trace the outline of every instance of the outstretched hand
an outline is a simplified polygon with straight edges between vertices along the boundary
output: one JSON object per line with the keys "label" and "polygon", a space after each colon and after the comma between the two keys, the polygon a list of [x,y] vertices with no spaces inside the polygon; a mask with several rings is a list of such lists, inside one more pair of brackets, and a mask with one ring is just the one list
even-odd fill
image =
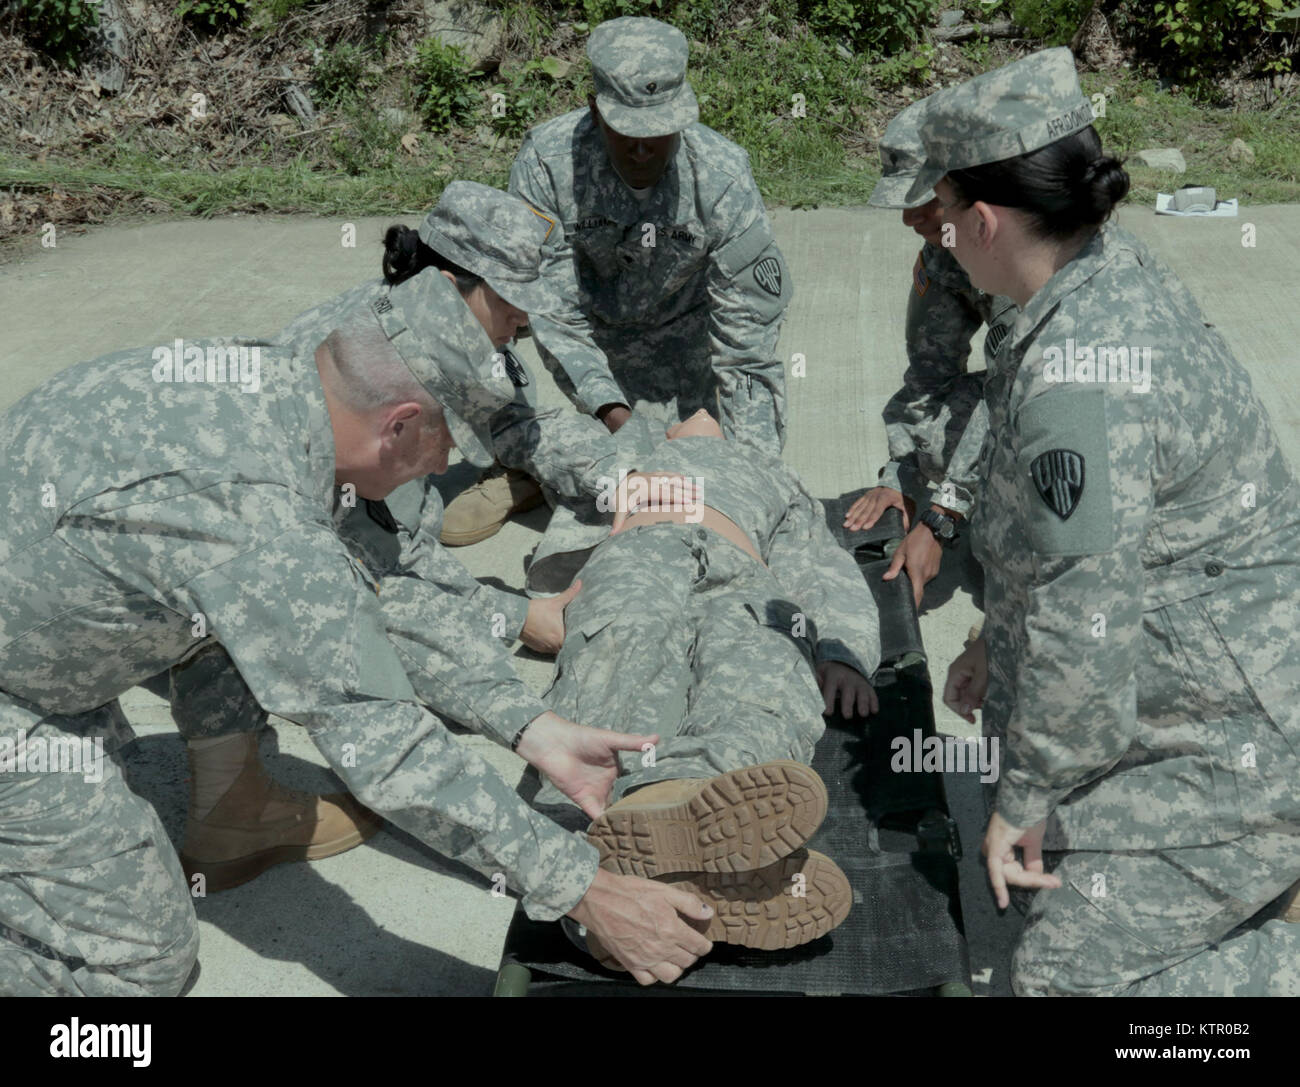
{"label": "outstretched hand", "polygon": [[579,725],[549,711],[536,717],[524,733],[517,750],[518,754],[544,774],[590,818],[595,819],[603,812],[618,771],[617,753],[621,751],[641,751],[644,745],[659,743],[659,734],[639,735],[627,734]]}

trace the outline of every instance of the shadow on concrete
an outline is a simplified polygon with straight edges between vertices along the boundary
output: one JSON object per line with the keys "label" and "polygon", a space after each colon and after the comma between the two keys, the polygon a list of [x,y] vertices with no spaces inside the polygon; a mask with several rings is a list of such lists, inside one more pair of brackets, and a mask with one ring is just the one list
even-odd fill
{"label": "shadow on concrete", "polygon": [[[302,964],[343,995],[488,995],[493,987],[494,973],[382,929],[346,890],[321,876],[311,863],[280,864],[243,886],[195,901],[197,915],[266,960]],[[154,805],[174,845],[182,842],[188,799],[187,771],[184,742],[175,734],[140,737],[124,750],[131,789]],[[446,860],[409,835],[390,825],[360,848],[376,849],[422,869],[482,886],[482,876],[466,867]],[[266,728],[262,744],[263,759],[277,780],[291,787],[320,792],[340,791],[343,785],[331,771],[279,752],[274,728]]]}

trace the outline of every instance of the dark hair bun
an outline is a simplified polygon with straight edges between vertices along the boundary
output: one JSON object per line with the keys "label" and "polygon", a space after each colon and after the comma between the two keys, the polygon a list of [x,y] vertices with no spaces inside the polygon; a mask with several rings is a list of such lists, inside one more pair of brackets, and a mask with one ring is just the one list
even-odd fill
{"label": "dark hair bun", "polygon": [[382,264],[384,278],[391,284],[400,283],[420,270],[421,242],[417,231],[404,225],[396,224],[389,227],[384,236],[384,253]]}
{"label": "dark hair bun", "polygon": [[1079,183],[1079,197],[1089,215],[1084,218],[1099,224],[1107,219],[1115,205],[1125,198],[1130,188],[1130,179],[1121,162],[1113,157],[1104,155],[1089,163]]}

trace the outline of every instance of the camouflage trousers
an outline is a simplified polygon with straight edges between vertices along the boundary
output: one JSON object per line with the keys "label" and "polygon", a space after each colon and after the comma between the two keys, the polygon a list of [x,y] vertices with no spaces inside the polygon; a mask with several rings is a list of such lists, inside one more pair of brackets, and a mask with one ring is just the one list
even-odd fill
{"label": "camouflage trousers", "polygon": [[1035,894],[1013,962],[1012,983],[1018,995],[1094,995],[1173,996],[1300,995],[1300,925],[1270,918],[1269,903],[1300,877],[1300,827],[1287,827],[1222,843],[1156,851],[1079,852],[1044,854],[1047,865],[1062,881],[1062,888]]}
{"label": "camouflage trousers", "polygon": [[719,535],[701,526],[661,523],[629,529],[599,546],[581,572],[582,589],[566,610],[566,640],[557,660],[557,674],[544,700],[556,713],[583,724],[621,731],[660,734],[654,752],[624,752],[613,795],[615,801],[634,787],[669,779],[709,777],[735,768],[781,758],[810,763],[815,744],[824,732],[823,707],[807,642],[792,637],[788,623],[768,626],[768,602],[784,595],[768,569]]}
{"label": "camouflage trousers", "polygon": [[[116,754],[106,752],[72,771],[49,760],[40,771],[9,765],[0,774],[0,995],[176,995],[181,991],[197,959],[199,926],[176,854],[154,808],[127,788]],[[14,739],[23,733],[43,739],[42,751],[53,752],[55,739],[65,744],[119,733],[123,722],[116,701],[75,717],[48,714],[29,702],[0,691],[0,737]]]}

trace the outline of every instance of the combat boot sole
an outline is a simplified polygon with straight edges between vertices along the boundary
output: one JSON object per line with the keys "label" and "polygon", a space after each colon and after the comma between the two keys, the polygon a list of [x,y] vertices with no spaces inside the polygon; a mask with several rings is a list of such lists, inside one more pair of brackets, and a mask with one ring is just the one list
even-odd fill
{"label": "combat boot sole", "polygon": [[242,856],[223,861],[202,861],[181,852],[179,857],[186,880],[192,884],[196,875],[203,875],[205,893],[216,893],[234,888],[250,881],[277,864],[324,859],[350,850],[372,837],[381,829],[383,822],[380,817],[359,805],[355,805],[355,827],[335,839],[311,844],[284,844],[270,847]]}
{"label": "combat boot sole", "polygon": [[[853,901],[852,887],[845,873],[826,856],[816,851],[800,850],[775,864],[753,872],[709,874],[681,874],[657,880],[691,893],[712,907],[714,915],[702,933],[711,941],[767,951],[788,950],[819,939],[837,927],[848,917]],[[617,971],[625,970],[592,933],[587,935],[588,949],[604,967]]]}
{"label": "combat boot sole", "polygon": [[752,872],[706,874],[680,874],[659,880],[696,895],[714,909],[714,915],[704,933],[711,941],[770,951],[793,948],[822,937],[842,923],[850,912],[853,896],[848,877],[831,859],[816,851],[800,850],[776,863]]}
{"label": "combat boot sole", "polygon": [[680,872],[723,873],[753,871],[775,863],[804,845],[824,820],[829,804],[825,785],[812,769],[794,761],[778,760],[725,773],[702,783],[694,794],[680,801],[636,805],[636,793],[627,798],[628,806],[615,805],[589,826],[588,840],[598,848],[602,868],[647,879]]}

